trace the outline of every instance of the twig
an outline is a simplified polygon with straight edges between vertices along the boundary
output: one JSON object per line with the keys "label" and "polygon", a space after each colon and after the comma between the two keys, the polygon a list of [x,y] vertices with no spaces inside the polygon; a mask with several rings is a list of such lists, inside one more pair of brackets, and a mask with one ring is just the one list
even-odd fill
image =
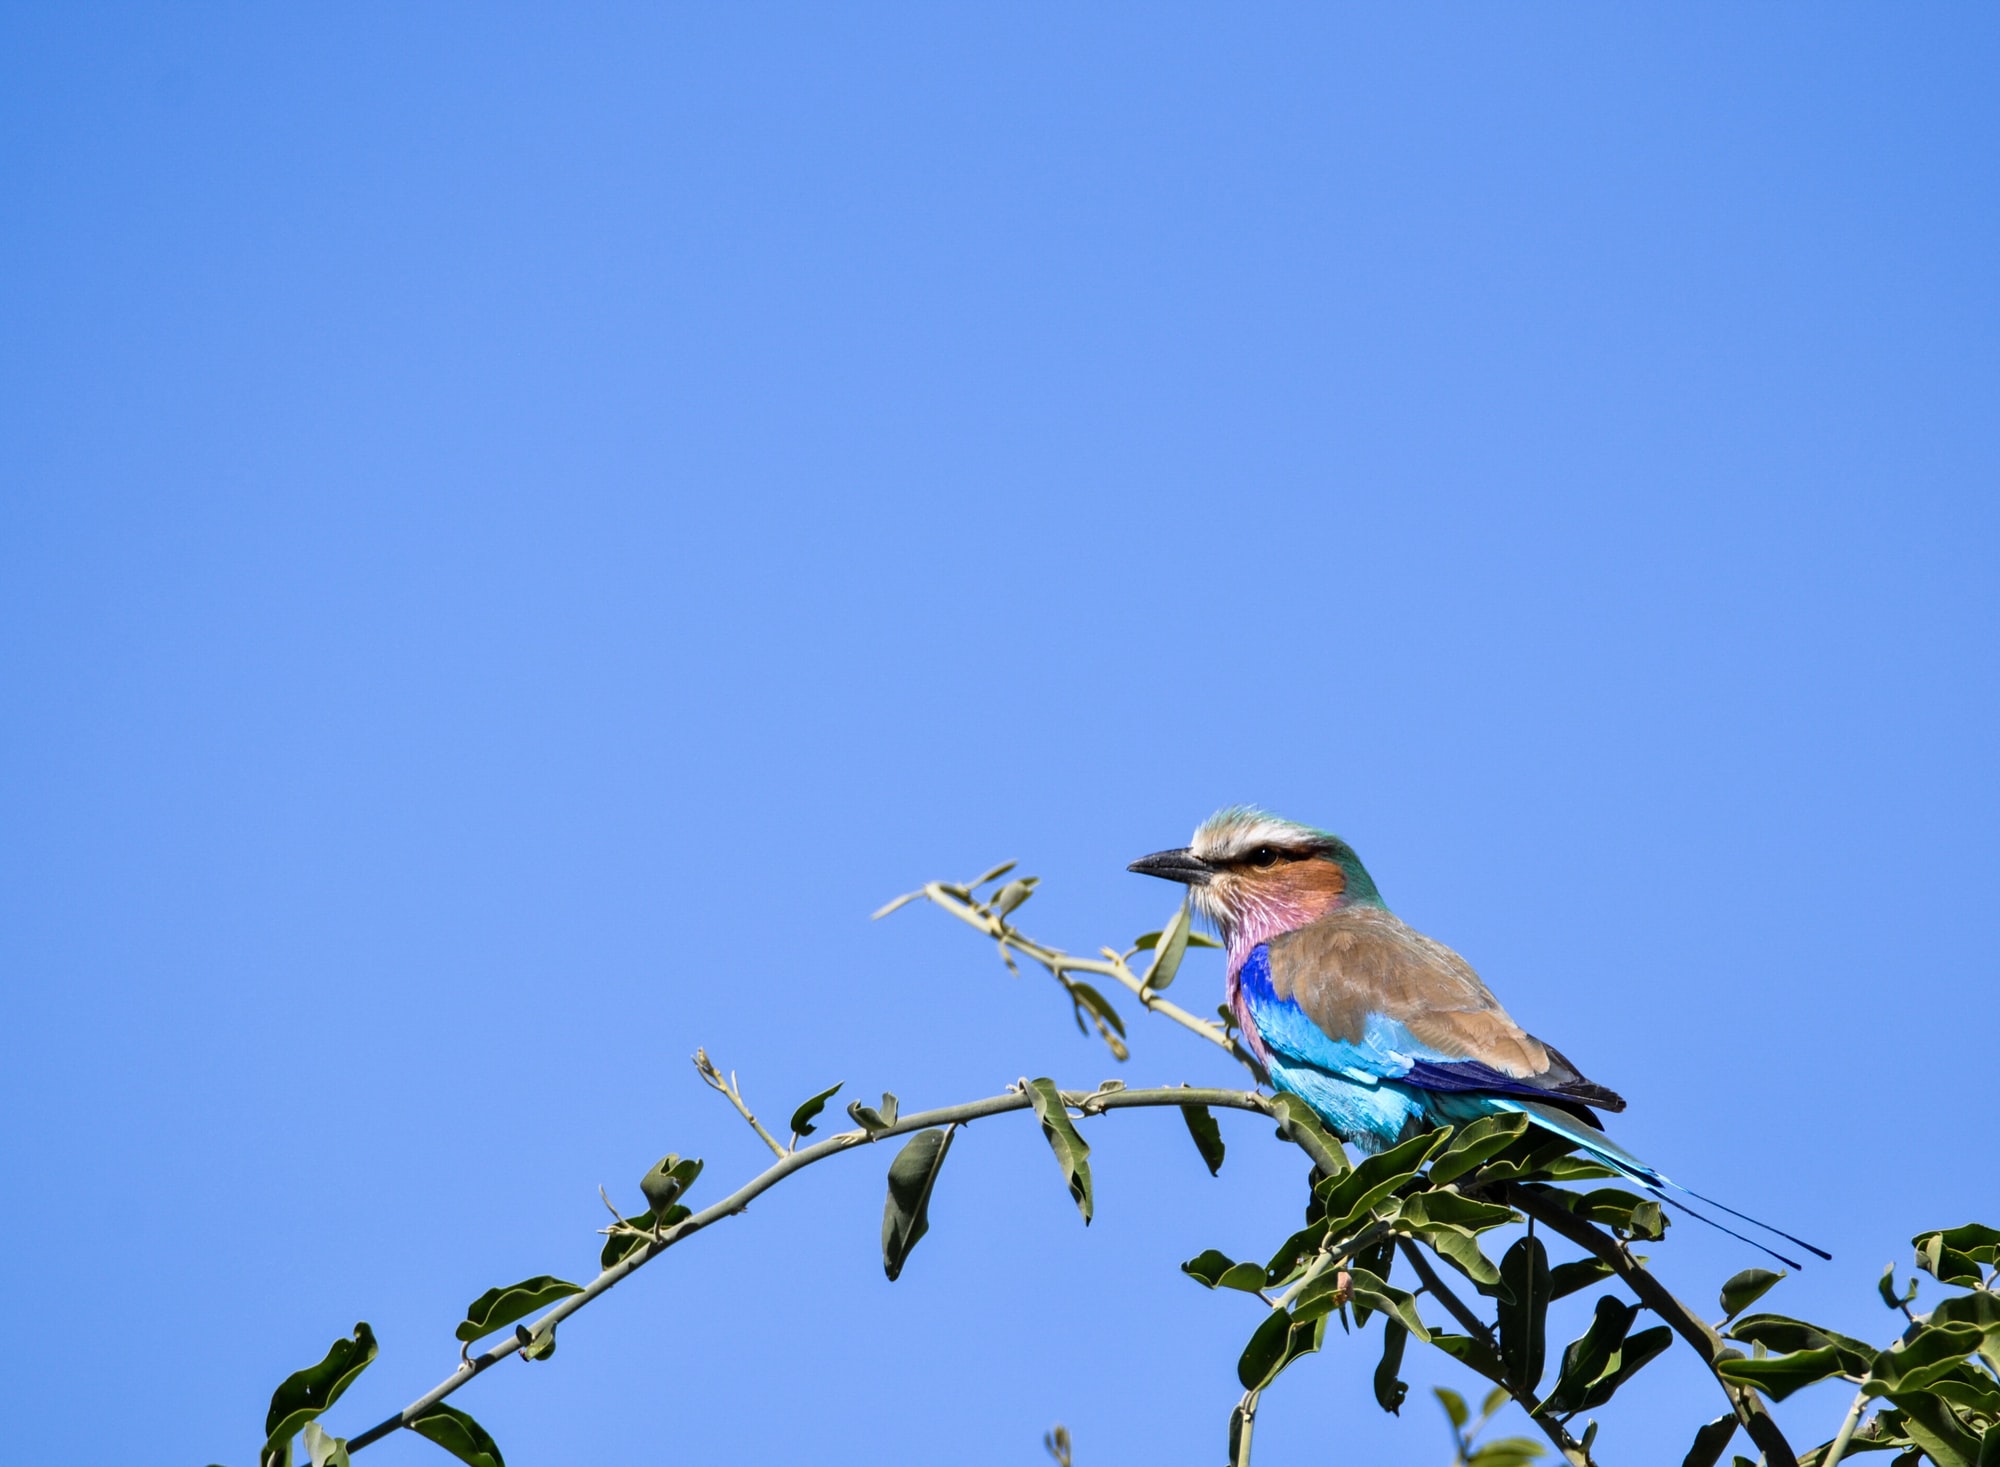
{"label": "twig", "polygon": [[[730,1195],[696,1213],[604,1270],[581,1292],[563,1299],[536,1319],[468,1361],[446,1379],[401,1410],[347,1442],[351,1455],[417,1419],[483,1372],[521,1350],[521,1334],[535,1339],[596,1299],[669,1248],[713,1224],[742,1211],[752,1200],[796,1171],[837,1154],[895,1136],[1031,1108],[1029,1095],[1012,1089],[999,1095],[900,1117],[894,1125],[874,1132],[847,1131],[786,1154]],[[1247,1111],[1275,1118],[1271,1101],[1253,1091],[1173,1087],[1139,1090],[1062,1092],[1064,1103],[1075,1108],[1090,1098],[1089,1116],[1106,1110],[1198,1104]],[[1324,1148],[1299,1142],[1309,1155]]]}
{"label": "twig", "polygon": [[1255,1417],[1261,1392],[1258,1388],[1246,1391],[1232,1415],[1235,1440],[1230,1467],[1251,1467],[1252,1442]]}
{"label": "twig", "polygon": [[734,1070],[726,1081],[702,1048],[698,1048],[692,1059],[703,1081],[726,1097],[776,1156],[783,1158],[789,1153],[761,1124],[743,1101]]}
{"label": "twig", "polygon": [[1129,990],[1149,1012],[1160,1014],[1231,1054],[1262,1082],[1266,1079],[1263,1069],[1245,1046],[1213,1021],[1199,1018],[1150,989],[1122,958],[1094,959],[1079,957],[1034,941],[999,917],[958,899],[935,882],[922,889],[922,896],[1001,945],[1003,950],[1017,951],[1043,967],[1067,988],[1064,974],[1074,972],[1109,978]]}
{"label": "twig", "polygon": [[1817,1467],[1837,1467],[1848,1447],[1858,1426],[1869,1397],[1865,1385],[1856,1394],[1838,1432]]}
{"label": "twig", "polygon": [[1708,1365],[1748,1434],[1763,1453],[1768,1467],[1798,1467],[1796,1454],[1755,1391],[1729,1382],[1716,1369],[1724,1348],[1718,1335],[1633,1258],[1622,1242],[1576,1216],[1545,1186],[1508,1182],[1500,1187],[1507,1202],[1605,1262],[1647,1307],[1678,1333]]}
{"label": "twig", "polygon": [[[1446,1283],[1418,1248],[1407,1238],[1398,1239],[1399,1248],[1423,1281],[1425,1288],[1452,1316],[1465,1331],[1499,1353],[1489,1327]],[[1504,1380],[1502,1385],[1567,1461],[1577,1467],[1592,1467],[1587,1449],[1571,1435],[1563,1424],[1537,1406],[1532,1397],[1524,1398]]]}

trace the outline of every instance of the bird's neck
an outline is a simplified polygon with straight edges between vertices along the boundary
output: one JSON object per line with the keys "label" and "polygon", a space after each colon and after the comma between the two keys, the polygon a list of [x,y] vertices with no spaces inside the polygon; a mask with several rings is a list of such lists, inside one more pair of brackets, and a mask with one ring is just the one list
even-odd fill
{"label": "bird's neck", "polygon": [[1353,904],[1339,896],[1318,900],[1298,900],[1284,892],[1254,895],[1223,916],[1217,924],[1226,949],[1226,973],[1233,982],[1254,949],[1274,938],[1310,925],[1328,914]]}

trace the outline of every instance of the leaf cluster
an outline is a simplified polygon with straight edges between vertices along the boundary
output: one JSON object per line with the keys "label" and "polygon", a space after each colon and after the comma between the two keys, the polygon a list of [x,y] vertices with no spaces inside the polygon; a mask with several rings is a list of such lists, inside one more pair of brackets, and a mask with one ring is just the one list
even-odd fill
{"label": "leaf cluster", "polygon": [[[1779,1401],[1811,1385],[1839,1378],[1857,1387],[1855,1408],[1878,1407],[1845,1445],[1847,1452],[1898,1450],[1900,1461],[1928,1460],[1942,1467],[1988,1467],[2000,1458],[2000,1299],[1995,1272],[2000,1260],[2000,1230],[1977,1223],[1922,1233],[1913,1238],[1915,1268],[1951,1291],[1927,1312],[1916,1312],[1917,1280],[1898,1291],[1892,1264],[1877,1285],[1884,1305],[1906,1316],[1906,1329],[1884,1348],[1829,1329],[1776,1313],[1737,1314],[1770,1286],[1759,1279],[1754,1293],[1741,1287],[1742,1274],[1723,1290],[1725,1337],[1752,1352],[1735,1351],[1718,1365],[1719,1374]],[[1833,1441],[1800,1458],[1807,1467],[1825,1461]]]}

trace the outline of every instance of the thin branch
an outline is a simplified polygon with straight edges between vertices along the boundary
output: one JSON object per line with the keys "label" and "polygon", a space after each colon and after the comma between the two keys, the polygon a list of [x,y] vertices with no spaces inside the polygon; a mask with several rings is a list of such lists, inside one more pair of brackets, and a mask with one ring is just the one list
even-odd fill
{"label": "thin branch", "polygon": [[1255,1418],[1261,1393],[1258,1388],[1246,1391],[1232,1414],[1232,1425],[1235,1429],[1235,1441],[1230,1467],[1251,1467],[1252,1442]]}
{"label": "thin branch", "polygon": [[725,1080],[702,1048],[698,1048],[692,1060],[704,1082],[725,1096],[776,1156],[783,1158],[789,1153],[759,1122],[742,1098],[734,1070]]}
{"label": "thin branch", "polygon": [[1622,1242],[1570,1212],[1546,1187],[1509,1182],[1500,1187],[1507,1202],[1608,1264],[1633,1293],[1690,1345],[1708,1366],[1748,1434],[1763,1453],[1768,1467],[1798,1467],[1796,1454],[1755,1391],[1729,1382],[1716,1369],[1724,1348],[1719,1335],[1635,1260]]}
{"label": "thin branch", "polygon": [[1817,1467],[1836,1467],[1845,1454],[1859,1423],[1869,1397],[1865,1385],[1856,1394],[1838,1432]]}
{"label": "thin branch", "polygon": [[[1423,1281],[1426,1290],[1445,1308],[1467,1333],[1498,1352],[1498,1347],[1488,1326],[1447,1284],[1410,1239],[1398,1239],[1400,1249]],[[1522,1397],[1510,1383],[1500,1382],[1566,1460],[1576,1467],[1592,1467],[1587,1449],[1571,1435],[1563,1424],[1537,1406],[1533,1399]]]}
{"label": "thin branch", "polygon": [[[795,1172],[840,1153],[927,1128],[960,1124],[989,1116],[1031,1108],[1028,1094],[1014,1088],[1003,1094],[900,1117],[894,1125],[874,1132],[843,1132],[791,1153],[780,1153],[779,1160],[725,1198],[696,1213],[604,1270],[581,1292],[564,1299],[522,1328],[529,1338],[537,1337],[583,1308],[669,1248],[717,1222],[744,1211],[750,1202]],[[1139,1090],[1061,1092],[1064,1103],[1089,1117],[1107,1110],[1198,1104],[1247,1111],[1277,1119],[1269,1099],[1251,1091],[1176,1086]],[[348,1441],[350,1455],[416,1420],[480,1374],[521,1350],[520,1336],[511,1332],[490,1348],[466,1361],[458,1370],[402,1410]],[[1320,1162],[1324,1149],[1316,1143],[1297,1142]]]}
{"label": "thin branch", "polygon": [[1017,951],[1043,967],[1068,989],[1065,973],[1074,972],[1109,978],[1125,987],[1149,1011],[1163,1016],[1228,1052],[1263,1083],[1265,1072],[1248,1049],[1215,1021],[1199,1018],[1150,989],[1122,958],[1093,959],[1079,957],[1031,940],[996,914],[959,899],[932,882],[919,893],[934,904],[998,943],[1004,950]]}

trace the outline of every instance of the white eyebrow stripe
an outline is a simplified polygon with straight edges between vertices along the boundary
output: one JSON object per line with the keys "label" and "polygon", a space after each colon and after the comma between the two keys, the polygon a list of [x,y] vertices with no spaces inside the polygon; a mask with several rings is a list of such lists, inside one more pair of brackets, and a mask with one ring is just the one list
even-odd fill
{"label": "white eyebrow stripe", "polygon": [[1253,807],[1237,806],[1221,810],[1197,827],[1190,844],[1191,853],[1201,859],[1222,864],[1242,858],[1261,845],[1295,848],[1313,844],[1323,839],[1320,832]]}

